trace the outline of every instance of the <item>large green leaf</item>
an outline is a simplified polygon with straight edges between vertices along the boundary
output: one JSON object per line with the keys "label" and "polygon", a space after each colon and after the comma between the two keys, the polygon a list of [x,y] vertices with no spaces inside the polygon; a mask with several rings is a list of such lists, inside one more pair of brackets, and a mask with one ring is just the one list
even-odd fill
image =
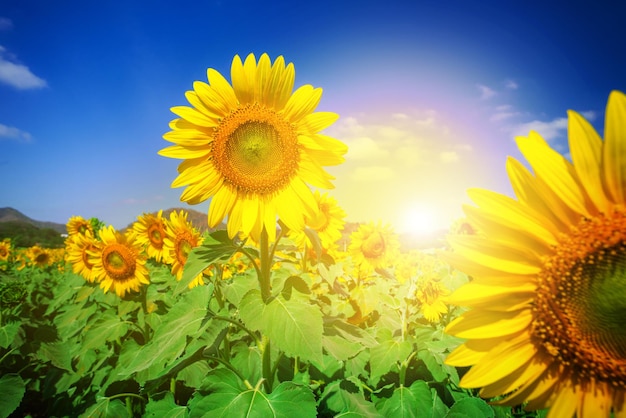
{"label": "large green leaf", "polygon": [[298,418],[316,417],[317,413],[314,395],[309,388],[292,382],[283,382],[276,387],[271,394],[267,394],[256,388],[242,388],[238,379],[230,370],[218,369],[213,372],[205,379],[202,388],[207,390],[210,394],[191,404],[192,408],[192,416],[221,417],[225,418],[236,417],[256,417],[260,418],[271,417]]}
{"label": "large green leaf", "polygon": [[10,322],[4,326],[0,327],[0,348],[7,348],[11,345],[22,323],[16,320],[15,322]]}
{"label": "large green leaf", "polygon": [[80,418],[125,418],[130,416],[123,402],[118,399],[111,400],[107,397],[103,397],[98,399],[97,403],[88,408],[84,413],[80,415]]}
{"label": "large green leaf", "polygon": [[336,417],[340,416],[343,417],[380,418],[382,416],[376,409],[373,403],[366,400],[361,392],[350,392],[342,387],[342,381],[336,381],[327,385],[321,397],[321,402],[327,406],[330,410],[338,413]]}
{"label": "large green leaf", "polygon": [[409,388],[402,386],[395,389],[392,397],[381,402],[376,405],[377,409],[386,417],[393,418],[413,418],[430,416],[432,411],[433,404],[433,400],[431,392],[427,384],[423,381],[415,381]]}
{"label": "large green leaf", "polygon": [[0,392],[3,396],[0,396],[0,418],[7,418],[20,404],[25,392],[25,384],[21,377],[17,375],[7,375],[0,376]]}
{"label": "large green leaf", "polygon": [[466,398],[454,403],[448,412],[445,416],[447,418],[493,418],[495,415],[494,410],[483,400],[479,398],[471,397],[470,398]]}
{"label": "large green leaf", "polygon": [[175,403],[174,397],[171,392],[167,392],[162,400],[155,401],[151,400],[147,403],[145,412],[142,418],[186,418],[188,415],[188,410],[186,406],[180,406]]}
{"label": "large green leaf", "polygon": [[294,357],[298,356],[305,360],[322,361],[322,338],[323,326],[322,313],[318,307],[310,303],[308,297],[296,291],[293,292],[291,298],[287,300],[281,293],[267,304],[262,301],[260,291],[252,290],[241,300],[240,312],[241,318],[248,327],[261,332],[270,338],[272,344],[290,356]]}
{"label": "large green leaf", "polygon": [[37,357],[41,360],[46,361],[50,361],[55,366],[61,369],[74,373],[71,363],[71,351],[73,347],[67,342],[59,342],[55,343],[42,343],[37,353]]}
{"label": "large green leaf", "polygon": [[174,290],[174,295],[178,295],[186,290],[195,277],[212,264],[218,261],[227,261],[235,252],[239,248],[228,236],[227,232],[223,230],[218,230],[204,237],[203,244],[191,250],[189,254],[183,270],[183,275]]}
{"label": "large green leaf", "polygon": [[398,341],[394,339],[390,339],[382,342],[377,346],[370,348],[370,357],[371,377],[372,381],[376,381],[383,375],[390,371],[397,371],[397,364],[405,360],[410,354],[412,350],[412,345],[406,341]]}
{"label": "large green leaf", "polygon": [[155,331],[153,338],[145,345],[140,348],[131,356],[128,364],[121,374],[126,376],[145,369],[158,363],[164,366],[173,361],[182,354],[187,343],[187,336],[192,336],[199,330],[207,314],[207,307],[210,295],[208,286],[199,286],[191,290],[181,297],[168,313],[163,316],[163,322]]}
{"label": "large green leaf", "polygon": [[124,336],[127,332],[129,327],[128,323],[124,322],[115,313],[109,312],[104,312],[98,318],[91,326],[86,328],[81,345],[81,353],[91,349],[95,349],[104,346],[106,342],[116,340]]}

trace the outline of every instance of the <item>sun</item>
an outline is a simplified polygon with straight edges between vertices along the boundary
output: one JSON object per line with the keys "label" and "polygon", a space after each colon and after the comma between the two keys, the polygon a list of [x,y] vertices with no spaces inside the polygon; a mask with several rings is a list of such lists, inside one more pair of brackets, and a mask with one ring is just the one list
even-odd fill
{"label": "sun", "polygon": [[422,236],[431,234],[439,228],[439,217],[434,209],[422,206],[414,206],[407,210],[404,215],[399,226],[399,230],[417,235],[422,235]]}

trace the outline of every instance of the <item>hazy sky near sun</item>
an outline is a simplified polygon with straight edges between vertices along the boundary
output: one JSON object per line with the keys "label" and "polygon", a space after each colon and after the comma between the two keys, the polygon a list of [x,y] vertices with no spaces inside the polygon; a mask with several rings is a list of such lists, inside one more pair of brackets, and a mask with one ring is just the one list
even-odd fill
{"label": "hazy sky near sun", "polygon": [[[454,0],[446,1],[243,1],[169,2],[3,0],[0,13],[0,207],[12,206],[33,219],[66,223],[70,216],[96,217],[121,229],[142,213],[180,206],[181,189],[170,189],[180,160],[161,157],[156,152],[170,144],[161,138],[174,116],[168,108],[187,104],[184,95],[196,79],[206,81],[206,68],[213,67],[229,78],[232,56],[268,53],[273,60],[281,54],[296,67],[296,87],[307,83],[325,90],[318,111],[335,111],[341,118],[325,132],[345,142],[349,147],[345,165],[330,168],[336,188],[329,192],[348,213],[348,221],[389,221],[399,230],[408,229],[411,218],[444,227],[461,214],[468,187],[479,187],[512,194],[505,170],[506,156],[521,157],[512,138],[535,130],[566,155],[567,109],[579,110],[602,133],[606,101],[611,89],[626,91],[626,37],[623,33],[626,1],[515,2]],[[206,212],[208,202],[190,208]]]}

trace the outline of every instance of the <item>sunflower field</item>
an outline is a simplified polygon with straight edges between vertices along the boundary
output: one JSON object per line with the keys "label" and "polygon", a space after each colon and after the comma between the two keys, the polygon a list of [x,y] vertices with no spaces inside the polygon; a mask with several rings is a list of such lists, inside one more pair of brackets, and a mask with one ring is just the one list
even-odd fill
{"label": "sunflower field", "polygon": [[180,199],[192,205],[211,199],[206,221],[212,232],[200,233],[184,210],[139,215],[133,225],[122,232],[94,218],[70,217],[64,249],[17,248],[8,240],[0,241],[0,417],[571,417],[626,417],[626,336],[623,325],[626,309],[626,206],[626,95],[610,93],[604,141],[580,114],[569,113],[571,163],[533,132],[517,141],[533,172],[512,158],[506,164],[517,199],[480,189],[468,192],[477,206],[464,207],[467,218],[454,222],[441,246],[427,250],[403,249],[392,227],[381,222],[362,223],[350,234],[343,233],[347,215],[327,192],[334,180],[323,168],[344,162],[345,144],[321,133],[339,117],[331,112],[315,112],[322,90],[305,84],[294,91],[295,69],[281,57],[272,62],[267,55],[233,59],[230,82],[213,69],[185,95],[191,105],[171,108],[176,115],[163,139],[175,144],[159,151],[165,157],[182,159],[171,187],[185,187]]}

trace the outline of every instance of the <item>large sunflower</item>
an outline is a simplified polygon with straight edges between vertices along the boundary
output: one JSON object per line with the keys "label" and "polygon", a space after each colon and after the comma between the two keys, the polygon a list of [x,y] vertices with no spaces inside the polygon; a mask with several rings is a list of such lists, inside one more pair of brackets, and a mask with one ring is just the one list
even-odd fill
{"label": "large sunflower", "polygon": [[500,397],[499,403],[511,405],[526,403],[527,410],[550,407],[550,417],[609,417],[611,409],[615,417],[626,417],[626,329],[624,325],[626,312],[626,95],[615,90],[609,97],[606,114],[604,142],[584,117],[573,111],[568,112],[568,135],[572,163],[556,152],[536,133],[517,139],[519,148],[533,169],[533,175],[519,161],[508,159],[507,170],[518,200],[483,190],[472,190],[470,196],[478,206],[464,208],[469,220],[478,227],[482,234],[451,237],[453,251],[447,255],[448,262],[475,278],[452,295],[452,302],[472,308],[448,325],[447,332],[468,340],[448,357],[447,363],[457,366],[473,366],[460,382],[464,387],[481,388],[483,397]]}
{"label": "large sunflower", "polygon": [[180,106],[170,109],[180,117],[170,123],[171,130],[162,137],[176,145],[161,150],[159,154],[167,157],[185,159],[178,167],[179,174],[171,187],[187,186],[180,199],[194,205],[212,197],[208,213],[208,225],[213,228],[228,215],[227,229],[231,238],[240,232],[258,241],[264,227],[271,240],[275,239],[276,215],[291,229],[303,229],[305,215],[316,216],[317,206],[308,185],[332,189],[331,176],[321,167],[340,164],[347,149],[342,142],[318,133],[334,123],[338,116],[330,112],[314,112],[321,98],[322,90],[306,84],[293,92],[295,73],[293,64],[285,65],[283,57],[278,57],[273,64],[267,54],[263,54],[257,63],[254,55],[250,53],[243,63],[238,55],[234,57],[231,69],[232,86],[220,73],[213,69],[207,70],[208,84],[197,81],[185,95],[192,107]]}
{"label": "large sunflower", "polygon": [[138,217],[138,219],[133,225],[133,229],[136,233],[138,242],[145,246],[148,257],[154,258],[157,262],[161,262],[163,258],[165,263],[169,262],[168,257],[169,253],[164,251],[163,250],[163,245],[166,234],[166,219],[162,217],[162,209],[156,214],[144,214]]}
{"label": "large sunflower", "polygon": [[142,284],[149,284],[149,274],[145,265],[146,257],[141,244],[137,242],[136,235],[132,230],[124,234],[115,230],[113,226],[101,228],[99,235],[101,240],[93,251],[88,251],[89,258],[96,281],[100,282],[100,287],[106,292],[112,289],[120,298],[130,291],[139,291]]}

